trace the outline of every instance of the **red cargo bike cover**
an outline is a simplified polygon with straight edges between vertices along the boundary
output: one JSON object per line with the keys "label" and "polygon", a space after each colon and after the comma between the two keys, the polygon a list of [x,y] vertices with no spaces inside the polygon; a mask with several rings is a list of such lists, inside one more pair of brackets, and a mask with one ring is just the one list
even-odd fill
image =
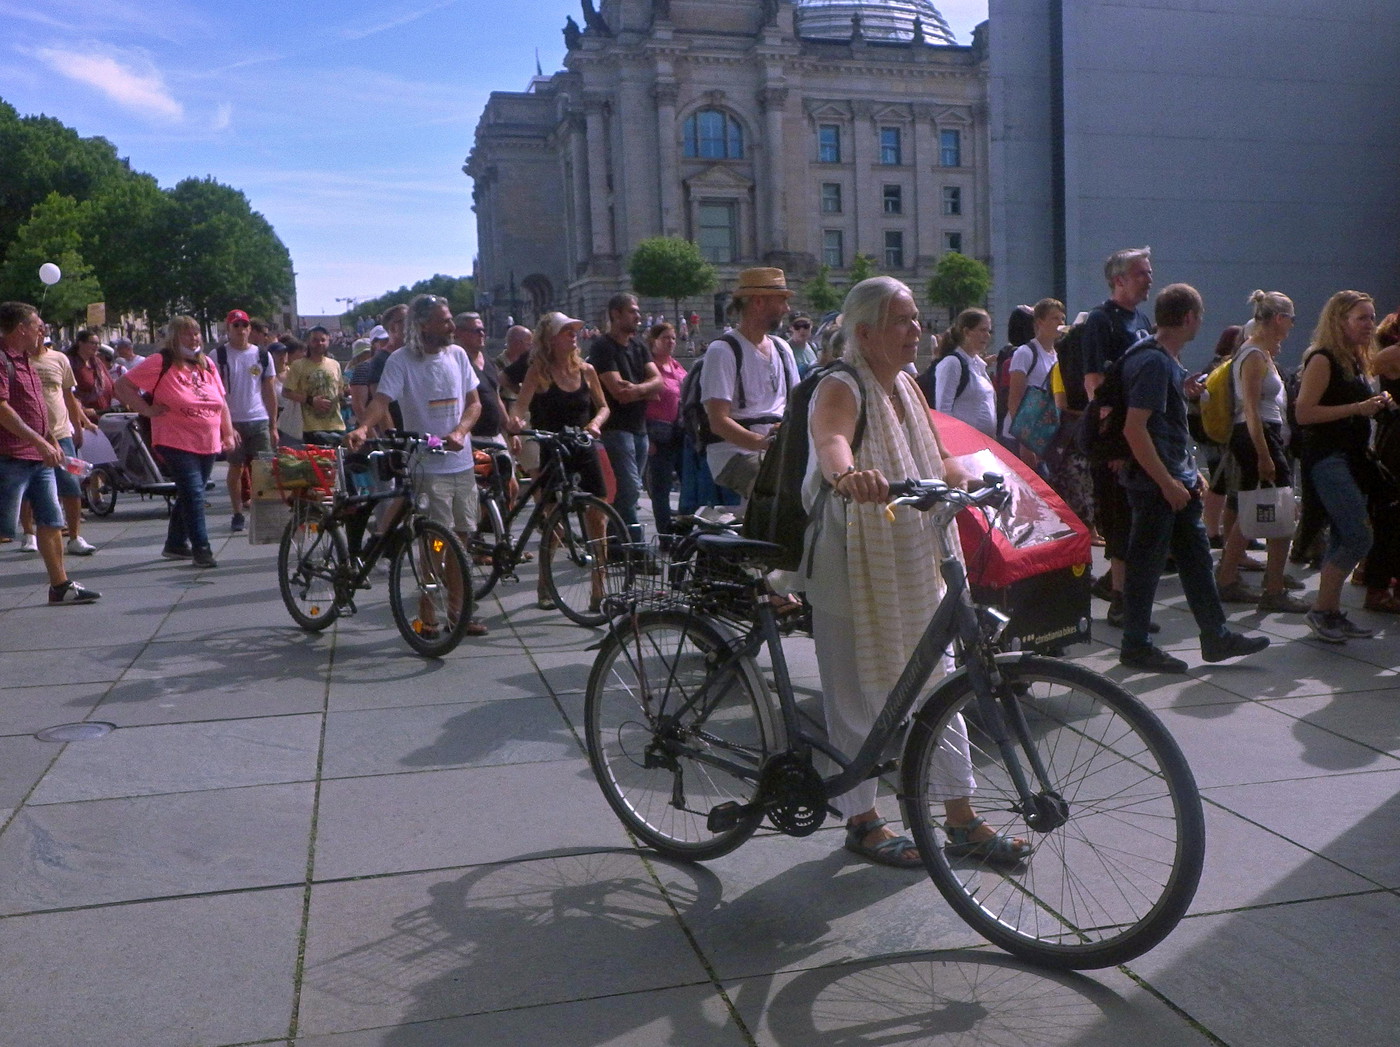
{"label": "red cargo bike cover", "polygon": [[1007,448],[969,425],[949,415],[930,410],[930,416],[945,448],[969,476],[978,477],[988,472],[1001,473],[1014,497],[1009,511],[999,518],[987,541],[988,523],[981,511],[967,510],[957,516],[961,545],[971,583],[1000,590],[1019,580],[1058,569],[1078,567],[1087,569],[1093,558],[1088,528],[1045,481]]}

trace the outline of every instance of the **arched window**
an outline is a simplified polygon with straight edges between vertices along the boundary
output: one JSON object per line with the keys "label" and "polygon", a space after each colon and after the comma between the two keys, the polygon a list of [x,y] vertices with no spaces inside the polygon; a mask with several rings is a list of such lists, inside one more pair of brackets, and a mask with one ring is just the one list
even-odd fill
{"label": "arched window", "polygon": [[719,109],[701,109],[687,118],[684,125],[684,155],[688,158],[719,159],[740,159],[744,156],[743,133],[742,127],[734,117]]}

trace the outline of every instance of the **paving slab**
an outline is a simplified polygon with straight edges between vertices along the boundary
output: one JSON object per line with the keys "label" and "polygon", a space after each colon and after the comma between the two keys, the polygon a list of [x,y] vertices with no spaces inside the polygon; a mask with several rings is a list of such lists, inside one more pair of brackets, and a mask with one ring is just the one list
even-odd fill
{"label": "paving slab", "polygon": [[61,685],[38,684],[29,686],[16,686],[7,681],[0,697],[0,736],[31,735],[45,728],[68,722],[78,721],[88,717],[112,685],[105,682],[97,682]]}

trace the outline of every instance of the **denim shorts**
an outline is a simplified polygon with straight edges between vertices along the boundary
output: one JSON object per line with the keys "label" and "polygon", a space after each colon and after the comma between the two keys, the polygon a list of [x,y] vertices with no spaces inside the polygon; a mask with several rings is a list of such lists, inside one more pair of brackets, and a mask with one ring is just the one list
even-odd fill
{"label": "denim shorts", "polygon": [[32,505],[36,526],[43,528],[61,528],[64,524],[58,498],[54,469],[38,461],[0,456],[0,537],[14,538],[19,530],[19,513],[21,499],[27,496]]}
{"label": "denim shorts", "polygon": [[[63,468],[55,468],[55,475],[58,498],[80,498],[82,494],[81,484],[77,477]],[[69,437],[63,437],[58,440],[59,445],[66,455],[75,457],[76,453],[73,439]]]}

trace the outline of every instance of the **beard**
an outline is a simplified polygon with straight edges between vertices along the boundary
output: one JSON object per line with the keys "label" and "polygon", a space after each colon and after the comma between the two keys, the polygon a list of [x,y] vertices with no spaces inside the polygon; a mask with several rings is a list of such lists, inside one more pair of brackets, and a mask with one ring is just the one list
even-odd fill
{"label": "beard", "polygon": [[425,331],[421,333],[420,344],[424,351],[430,353],[437,353],[443,350],[451,341],[451,336],[431,333]]}

